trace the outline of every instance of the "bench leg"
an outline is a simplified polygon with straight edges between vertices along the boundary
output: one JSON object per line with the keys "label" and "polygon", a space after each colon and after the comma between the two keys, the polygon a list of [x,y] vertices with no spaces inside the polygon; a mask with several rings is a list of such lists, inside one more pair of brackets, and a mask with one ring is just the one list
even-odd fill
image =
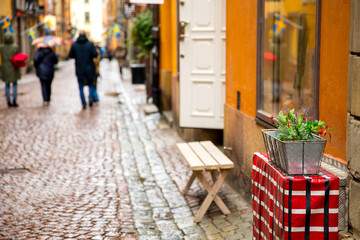
{"label": "bench leg", "polygon": [[217,193],[222,185],[227,176],[230,171],[231,170],[227,169],[225,170],[221,170],[220,174],[215,182],[212,187],[210,185],[206,180],[200,171],[195,173],[196,176],[203,185],[208,192],[208,194],[195,216],[194,221],[196,223],[201,221],[202,217],[204,216],[212,201],[216,201],[215,202],[223,213],[226,214],[230,214],[229,210],[223,201],[217,195]]}
{"label": "bench leg", "polygon": [[194,172],[193,172],[190,178],[187,183],[187,184],[184,189],[181,193],[184,195],[187,193],[190,188],[192,184],[195,179],[195,175]]}

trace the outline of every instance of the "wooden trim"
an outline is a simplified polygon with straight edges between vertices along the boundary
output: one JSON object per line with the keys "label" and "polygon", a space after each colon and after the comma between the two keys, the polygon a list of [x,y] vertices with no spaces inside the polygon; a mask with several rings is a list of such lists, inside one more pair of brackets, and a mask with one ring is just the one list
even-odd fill
{"label": "wooden trim", "polygon": [[317,0],[316,5],[316,22],[315,43],[315,64],[314,69],[315,67],[314,74],[314,97],[313,101],[314,107],[313,113],[314,111],[314,119],[319,119],[319,97],[320,91],[319,93],[320,77],[320,61],[321,31],[321,12],[322,0]]}
{"label": "wooden trim", "polygon": [[[264,0],[257,0],[257,41],[256,68],[256,110],[260,109],[262,86],[261,78],[262,70],[261,72],[262,60],[261,53],[263,48],[262,29],[264,25],[263,23],[264,19],[264,8],[262,2]],[[256,113],[256,118],[258,114],[259,113]]]}
{"label": "wooden trim", "polygon": [[180,4],[179,0],[176,0],[176,7],[177,15],[176,34],[177,42],[176,40],[177,50],[177,58],[176,56],[177,62],[177,74],[178,80],[177,78],[178,82],[180,78],[180,58],[179,60],[180,52],[179,35],[179,30],[180,16],[179,4]]}
{"label": "wooden trim", "polygon": [[260,125],[268,129],[276,129],[274,126],[264,121],[259,118],[255,118],[255,122]]}

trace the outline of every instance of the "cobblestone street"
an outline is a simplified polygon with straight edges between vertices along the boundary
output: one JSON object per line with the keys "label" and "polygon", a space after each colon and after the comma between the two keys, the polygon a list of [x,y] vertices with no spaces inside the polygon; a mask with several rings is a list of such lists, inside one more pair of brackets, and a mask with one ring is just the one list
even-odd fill
{"label": "cobblestone street", "polygon": [[101,63],[101,79],[98,86],[100,101],[98,105],[82,110],[74,67],[74,61],[62,62],[52,85],[52,100],[50,106],[43,106],[39,81],[33,76],[24,76],[27,80],[18,85],[18,108],[7,108],[3,88],[1,88],[0,119],[0,239],[196,239],[252,239],[252,206],[230,188],[223,186],[219,194],[231,211],[230,215],[224,216],[216,205],[212,204],[206,215],[199,224],[193,223],[193,217],[207,193],[197,180],[185,197],[180,192],[192,173],[174,144],[183,141],[158,113],[146,115],[141,108],[146,102],[144,85],[132,85],[128,71],[121,82],[116,61],[109,62],[106,58]]}

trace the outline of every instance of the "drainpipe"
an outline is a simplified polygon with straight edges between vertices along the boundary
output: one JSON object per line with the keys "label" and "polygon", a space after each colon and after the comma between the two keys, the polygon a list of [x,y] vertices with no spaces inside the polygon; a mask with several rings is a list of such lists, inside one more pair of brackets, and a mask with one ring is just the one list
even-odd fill
{"label": "drainpipe", "polygon": [[159,5],[155,4],[153,6],[153,26],[152,28],[153,36],[152,63],[152,92],[153,102],[161,111],[161,91],[159,87],[159,38],[160,34],[159,23]]}

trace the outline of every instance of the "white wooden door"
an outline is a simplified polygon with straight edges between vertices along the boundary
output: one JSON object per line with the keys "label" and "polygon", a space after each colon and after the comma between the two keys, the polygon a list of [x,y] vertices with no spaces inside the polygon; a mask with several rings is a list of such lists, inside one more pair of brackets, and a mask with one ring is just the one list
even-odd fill
{"label": "white wooden door", "polygon": [[179,0],[179,18],[180,22],[179,26],[186,25],[183,33],[179,30],[180,93],[180,127],[200,128],[223,129],[224,123],[225,81],[225,54],[226,32],[226,10],[225,8],[226,0]]}

